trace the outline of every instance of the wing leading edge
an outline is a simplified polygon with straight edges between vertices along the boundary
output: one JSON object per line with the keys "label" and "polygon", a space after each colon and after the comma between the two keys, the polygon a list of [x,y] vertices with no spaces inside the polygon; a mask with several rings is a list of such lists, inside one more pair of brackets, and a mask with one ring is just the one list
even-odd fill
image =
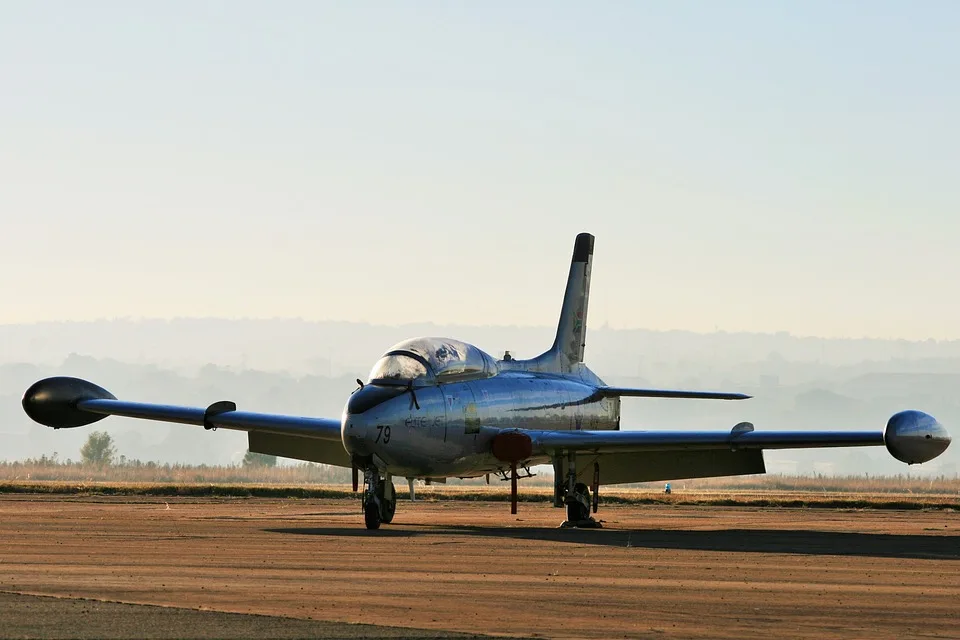
{"label": "wing leading edge", "polygon": [[254,431],[319,439],[341,441],[341,424],[339,420],[238,411],[232,403],[220,406],[233,406],[232,410],[217,411],[216,407],[222,403],[217,403],[206,409],[194,407],[142,403],[104,399],[79,401],[76,406],[77,410],[105,417],[110,415],[202,426],[208,429],[221,428],[244,431]]}

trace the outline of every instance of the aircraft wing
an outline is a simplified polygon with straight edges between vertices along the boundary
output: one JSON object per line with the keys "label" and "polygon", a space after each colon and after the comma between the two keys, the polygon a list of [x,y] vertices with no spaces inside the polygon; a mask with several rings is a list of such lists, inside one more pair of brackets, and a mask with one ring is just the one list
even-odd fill
{"label": "aircraft wing", "polygon": [[25,392],[22,402],[25,412],[36,422],[55,428],[69,428],[90,424],[110,415],[202,426],[207,429],[220,428],[341,443],[340,420],[237,411],[235,403],[228,401],[217,402],[205,408],[121,401],[106,390],[85,380],[67,377],[46,378],[34,384]]}
{"label": "aircraft wing", "polygon": [[640,451],[743,449],[774,449],[884,445],[884,435],[882,431],[733,431],[659,431],[563,431],[539,432],[533,439],[535,449],[539,448],[549,454],[570,451],[586,451],[596,453],[620,453]]}
{"label": "aircraft wing", "polygon": [[341,420],[238,411],[235,404],[227,401],[215,403],[208,408],[143,403],[104,399],[93,399],[77,402],[76,410],[102,418],[110,415],[202,426],[208,429],[221,428],[244,431],[255,431],[328,440],[341,441]]}
{"label": "aircraft wing", "polygon": [[[569,456],[576,456],[578,476],[588,483],[596,464],[603,484],[764,473],[763,449],[787,449],[884,445],[895,458],[909,464],[921,463],[935,458],[949,446],[951,439],[945,428],[931,416],[918,411],[904,411],[892,416],[884,430],[858,431],[848,430],[755,430],[751,423],[741,423],[728,431],[685,431],[663,430],[627,431],[513,431],[500,448],[509,460],[512,451],[529,451],[533,458],[561,460]],[[529,444],[523,442],[520,433],[529,437]],[[494,441],[494,452],[499,450]]]}
{"label": "aircraft wing", "polygon": [[674,480],[694,478],[761,474],[766,472],[762,448],[777,448],[878,445],[883,443],[883,432],[827,432],[771,431],[767,432],[655,431],[571,431],[542,433],[535,441],[535,446],[553,457],[574,454],[579,481],[592,482],[595,468],[599,471],[600,481],[605,484]]}

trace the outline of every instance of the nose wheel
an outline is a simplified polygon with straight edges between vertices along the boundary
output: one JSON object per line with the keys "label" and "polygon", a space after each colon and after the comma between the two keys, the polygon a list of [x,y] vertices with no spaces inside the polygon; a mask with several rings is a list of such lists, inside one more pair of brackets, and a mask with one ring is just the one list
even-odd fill
{"label": "nose wheel", "polygon": [[366,529],[374,530],[379,529],[381,523],[391,523],[396,512],[396,497],[391,474],[387,473],[382,478],[378,469],[374,467],[364,470],[365,486],[363,496],[363,510]]}

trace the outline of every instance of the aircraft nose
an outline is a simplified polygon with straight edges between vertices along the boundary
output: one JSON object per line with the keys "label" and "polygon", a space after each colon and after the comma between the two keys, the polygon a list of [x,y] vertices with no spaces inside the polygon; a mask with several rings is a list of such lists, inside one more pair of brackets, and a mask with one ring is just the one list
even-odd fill
{"label": "aircraft nose", "polygon": [[344,447],[350,454],[357,456],[366,456],[371,454],[368,437],[370,431],[370,427],[362,415],[355,415],[347,413],[344,417],[341,433]]}
{"label": "aircraft nose", "polygon": [[341,431],[344,448],[350,453],[357,456],[367,456],[373,454],[377,417],[382,412],[379,407],[406,392],[406,388],[401,386],[390,386],[375,384],[366,384],[352,394],[349,399],[345,408]]}

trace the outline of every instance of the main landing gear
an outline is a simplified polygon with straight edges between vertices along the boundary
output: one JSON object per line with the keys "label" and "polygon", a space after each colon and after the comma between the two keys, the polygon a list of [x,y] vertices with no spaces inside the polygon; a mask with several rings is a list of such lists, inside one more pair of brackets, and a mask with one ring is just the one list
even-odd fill
{"label": "main landing gear", "polygon": [[599,463],[594,463],[593,485],[592,490],[585,483],[577,481],[576,455],[571,453],[567,455],[566,466],[566,474],[564,474],[564,461],[562,457],[554,458],[555,485],[554,506],[559,507],[566,506],[567,518],[561,525],[562,528],[602,528],[601,523],[591,516],[591,509],[595,514],[598,510],[599,494]]}
{"label": "main landing gear", "polygon": [[366,528],[373,530],[378,529],[382,523],[392,522],[396,509],[396,494],[393,484],[391,474],[385,473],[382,478],[379,469],[372,466],[364,470],[364,488],[362,504]]}

